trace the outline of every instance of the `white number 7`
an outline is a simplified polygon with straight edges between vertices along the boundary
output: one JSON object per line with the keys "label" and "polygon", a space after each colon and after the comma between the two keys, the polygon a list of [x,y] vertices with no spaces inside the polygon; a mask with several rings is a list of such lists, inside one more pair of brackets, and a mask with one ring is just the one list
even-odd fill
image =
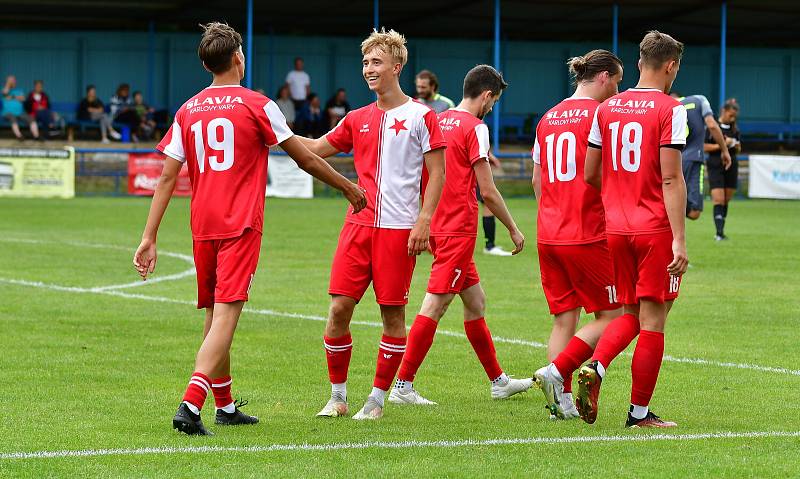
{"label": "white number 7", "polygon": [[451,285],[451,288],[454,288],[456,283],[460,277],[462,273],[462,270],[457,268],[454,269],[456,275]]}
{"label": "white number 7", "polygon": [[[214,118],[208,123],[207,128],[208,145],[210,149],[215,150],[222,151],[222,160],[219,160],[219,155],[209,155],[208,160],[210,168],[214,171],[224,171],[230,169],[234,163],[234,128],[233,124],[228,118]],[[191,130],[194,134],[196,154],[200,174],[205,172],[205,147],[203,135],[202,121],[200,120],[191,125]],[[218,128],[222,126],[222,138],[218,138]]]}

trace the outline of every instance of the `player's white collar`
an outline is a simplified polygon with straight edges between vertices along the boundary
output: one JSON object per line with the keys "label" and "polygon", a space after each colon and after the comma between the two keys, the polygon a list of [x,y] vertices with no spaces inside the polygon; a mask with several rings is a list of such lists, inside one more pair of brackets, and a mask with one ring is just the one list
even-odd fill
{"label": "player's white collar", "polygon": [[654,92],[652,91],[659,92],[663,92],[662,90],[655,88],[640,88],[632,87],[627,90],[627,91],[638,92]]}
{"label": "player's white collar", "polygon": [[564,99],[566,100],[594,100],[593,98],[585,96],[575,97],[576,96],[572,96]]}
{"label": "player's white collar", "polygon": [[242,87],[241,85],[237,84],[230,84],[228,85],[209,85],[206,89],[227,88],[236,87]]}

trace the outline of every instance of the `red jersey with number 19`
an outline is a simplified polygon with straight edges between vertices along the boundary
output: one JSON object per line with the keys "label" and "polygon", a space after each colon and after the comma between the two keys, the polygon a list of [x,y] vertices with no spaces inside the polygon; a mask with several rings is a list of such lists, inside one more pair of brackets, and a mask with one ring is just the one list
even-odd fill
{"label": "red jersey with number 19", "polygon": [[589,138],[589,147],[602,147],[602,194],[608,233],[626,235],[667,232],[671,231],[663,197],[660,158],[660,147],[673,147],[681,150],[686,142],[686,130],[687,116],[685,108],[681,103],[657,89],[641,89],[633,88],[612,97],[599,106],[596,112]]}
{"label": "red jersey with number 19", "polygon": [[191,211],[191,227],[194,240],[212,240],[238,237],[249,228],[262,233],[269,147],[283,142],[293,135],[277,105],[261,94],[237,85],[207,87],[182,105],[176,114],[174,122],[158,146],[158,150],[180,162],[186,162],[192,186]]}
{"label": "red jersey with number 19", "polygon": [[547,112],[537,126],[534,148],[532,153],[533,161],[541,166],[541,196],[538,200],[537,237],[538,243],[556,245],[574,245],[591,243],[605,239],[605,222],[602,202],[599,191],[584,181],[584,160],[586,155],[587,141],[595,111],[600,103],[589,97],[572,97],[564,100]]}

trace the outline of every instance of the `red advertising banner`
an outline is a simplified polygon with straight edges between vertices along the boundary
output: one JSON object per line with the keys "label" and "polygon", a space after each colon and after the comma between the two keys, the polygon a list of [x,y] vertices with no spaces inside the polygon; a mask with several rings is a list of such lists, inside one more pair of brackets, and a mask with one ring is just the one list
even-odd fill
{"label": "red advertising banner", "polygon": [[[152,196],[153,195],[163,167],[165,156],[160,153],[152,152],[154,153],[129,153],[128,164],[128,193],[132,195]],[[184,164],[180,171],[177,182],[174,196],[191,196],[191,185],[186,164]]]}

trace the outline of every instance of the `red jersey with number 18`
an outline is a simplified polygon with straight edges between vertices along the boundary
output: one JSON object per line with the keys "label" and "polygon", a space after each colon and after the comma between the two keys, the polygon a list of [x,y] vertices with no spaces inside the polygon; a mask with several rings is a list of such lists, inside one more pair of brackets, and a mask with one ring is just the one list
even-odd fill
{"label": "red jersey with number 18", "polygon": [[207,87],[182,105],[176,114],[174,122],[158,146],[158,150],[180,162],[186,162],[192,186],[191,211],[191,227],[194,240],[210,240],[239,237],[248,227],[262,233],[269,147],[283,142],[293,135],[277,105],[261,94],[237,85]]}
{"label": "red jersey with number 18", "polygon": [[685,108],[681,103],[657,89],[642,89],[632,88],[605,101],[596,111],[589,137],[589,147],[602,147],[602,195],[605,212],[607,233],[626,235],[666,232],[671,231],[663,197],[660,158],[660,147],[671,147],[682,149],[686,141],[686,129],[687,117]]}
{"label": "red jersey with number 18", "polygon": [[537,235],[538,244],[571,245],[591,243],[605,239],[605,226],[603,206],[599,191],[584,181],[584,160],[586,155],[587,141],[595,111],[600,103],[589,97],[572,97],[564,100],[547,112],[537,126],[532,158],[535,163],[541,166],[541,196],[538,200]]}

